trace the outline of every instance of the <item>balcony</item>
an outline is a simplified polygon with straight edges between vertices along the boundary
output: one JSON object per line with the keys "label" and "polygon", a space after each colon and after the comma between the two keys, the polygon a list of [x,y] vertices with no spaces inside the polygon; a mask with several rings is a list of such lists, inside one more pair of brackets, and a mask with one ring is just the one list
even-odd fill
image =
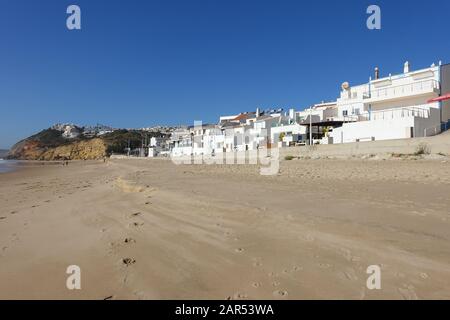
{"label": "balcony", "polygon": [[431,110],[429,105],[418,105],[414,106],[406,107],[393,108],[382,110],[373,111],[369,114],[367,111],[360,115],[354,116],[355,117],[354,121],[366,121],[385,120],[398,119],[410,117],[425,118],[430,118],[431,114]]}
{"label": "balcony", "polygon": [[400,98],[418,96],[423,95],[434,94],[438,95],[440,91],[439,83],[435,80],[430,79],[424,81],[416,82],[409,84],[394,86],[389,86],[384,88],[376,89],[364,93],[364,103],[371,103],[379,101],[395,100]]}

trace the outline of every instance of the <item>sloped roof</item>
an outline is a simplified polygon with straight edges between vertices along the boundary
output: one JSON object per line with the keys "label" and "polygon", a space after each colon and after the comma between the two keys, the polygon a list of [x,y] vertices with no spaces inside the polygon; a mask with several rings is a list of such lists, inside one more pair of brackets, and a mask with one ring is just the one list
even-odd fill
{"label": "sloped roof", "polygon": [[221,124],[220,123],[220,128],[232,128],[241,126],[241,124],[240,123],[230,122],[225,122]]}
{"label": "sloped roof", "polygon": [[236,118],[233,119],[233,121],[238,121],[245,120],[249,118],[253,118],[255,116],[255,112],[246,112],[248,113],[243,113],[239,114]]}
{"label": "sloped roof", "polygon": [[273,117],[269,115],[263,115],[261,116],[256,118],[256,121],[261,121],[275,118],[277,117]]}

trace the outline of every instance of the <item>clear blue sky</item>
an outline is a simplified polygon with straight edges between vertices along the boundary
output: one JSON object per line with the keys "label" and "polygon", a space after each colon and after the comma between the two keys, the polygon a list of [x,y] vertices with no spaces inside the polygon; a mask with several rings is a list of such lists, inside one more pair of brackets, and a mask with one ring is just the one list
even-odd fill
{"label": "clear blue sky", "polygon": [[[379,66],[383,75],[401,72],[404,61],[409,60],[413,68],[426,67],[436,61],[450,62],[450,2],[446,0],[410,1],[349,1],[179,0],[141,1],[59,0],[0,0],[0,148],[7,148],[18,140],[58,122],[73,122],[81,125],[101,123],[119,127],[140,127],[158,124],[192,124],[196,119],[214,123],[219,115],[270,107],[294,107],[301,109],[313,103],[337,98],[343,80],[353,84],[366,82],[375,66]],[[66,27],[66,9],[69,4],[78,4],[82,11],[82,31],[69,31]],[[371,31],[366,28],[366,8],[371,4],[378,4],[382,11],[382,31]]]}

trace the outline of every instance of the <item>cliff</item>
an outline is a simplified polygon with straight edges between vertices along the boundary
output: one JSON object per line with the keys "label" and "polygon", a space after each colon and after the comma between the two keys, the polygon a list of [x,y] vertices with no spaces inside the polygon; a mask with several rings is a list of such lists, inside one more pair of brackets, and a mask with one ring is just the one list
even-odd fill
{"label": "cliff", "polygon": [[85,141],[78,141],[63,145],[53,148],[51,148],[42,153],[37,159],[40,160],[57,160],[61,159],[76,160],[89,160],[102,159],[107,155],[106,150],[106,146],[102,139],[97,138],[93,138]]}
{"label": "cliff", "polygon": [[51,128],[40,132],[15,144],[10,150],[7,157],[10,159],[29,160],[77,160],[98,159],[103,158],[106,154],[106,146],[101,139],[94,138],[90,139],[83,138],[69,139],[64,137],[62,131]]}
{"label": "cliff", "polygon": [[86,160],[101,159],[114,153],[124,153],[126,147],[136,148],[141,146],[144,136],[147,138],[158,135],[158,133],[147,133],[137,130],[119,130],[96,137],[91,138],[82,134],[70,137],[66,134],[67,130],[56,129],[53,127],[38,133],[15,144],[10,150],[7,157],[8,159],[29,160]]}

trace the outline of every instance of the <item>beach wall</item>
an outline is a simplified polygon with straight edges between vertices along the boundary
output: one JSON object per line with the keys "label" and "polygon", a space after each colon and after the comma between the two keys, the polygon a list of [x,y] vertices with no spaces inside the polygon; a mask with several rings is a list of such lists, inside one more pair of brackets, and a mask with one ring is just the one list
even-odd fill
{"label": "beach wall", "polygon": [[450,155],[450,130],[437,136],[422,138],[402,139],[392,140],[376,141],[360,142],[341,144],[305,146],[286,148],[280,149],[280,157],[291,156],[357,156],[375,154],[412,154],[416,152],[421,145],[425,144],[430,150],[432,154],[438,154],[438,153]]}

